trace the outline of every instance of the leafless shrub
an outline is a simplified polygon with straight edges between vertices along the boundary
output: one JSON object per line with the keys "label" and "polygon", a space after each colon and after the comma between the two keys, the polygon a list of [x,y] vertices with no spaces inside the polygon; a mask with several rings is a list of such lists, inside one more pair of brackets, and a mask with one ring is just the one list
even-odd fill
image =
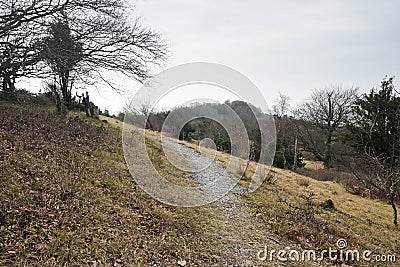
{"label": "leafless shrub", "polygon": [[296,204],[290,202],[278,195],[278,202],[284,203],[286,205],[290,208],[291,208],[295,216],[301,218],[303,222],[304,221],[310,223],[317,223],[317,221],[315,217],[316,212],[315,207],[313,201],[315,198],[315,194],[316,193],[312,192],[308,194],[307,195],[303,194],[300,195],[300,203],[296,203]]}

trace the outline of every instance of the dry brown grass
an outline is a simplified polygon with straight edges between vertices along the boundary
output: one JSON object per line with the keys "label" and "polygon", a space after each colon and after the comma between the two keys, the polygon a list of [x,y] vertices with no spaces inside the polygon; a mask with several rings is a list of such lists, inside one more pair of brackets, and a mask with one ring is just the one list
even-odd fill
{"label": "dry brown grass", "polygon": [[[396,253],[400,250],[399,241],[399,229],[392,224],[392,212],[390,206],[380,201],[364,198],[348,193],[344,187],[334,182],[322,182],[313,180],[288,171],[277,170],[276,174],[279,178],[274,186],[265,184],[255,192],[246,196],[246,203],[251,206],[254,212],[263,214],[258,218],[279,235],[305,248],[322,249],[335,246],[336,239],[346,238],[351,248],[363,250],[368,249],[372,250],[376,253],[391,254]],[[316,194],[316,198],[314,202],[316,211],[316,218],[320,224],[310,224],[297,216],[293,216],[293,210],[282,203],[277,202],[278,195],[296,206],[302,202],[300,195],[312,193]],[[332,199],[336,210],[324,210],[319,206],[328,199]],[[307,187],[301,186],[297,181],[306,179],[310,182]]]}
{"label": "dry brown grass", "polygon": [[[175,266],[178,260],[183,259],[191,266],[201,265],[207,260],[215,258],[220,248],[212,237],[213,229],[208,225],[216,216],[209,208],[178,208],[165,205],[152,199],[137,186],[129,173],[122,153],[120,129],[114,129],[108,124],[74,114],[64,118],[53,112],[49,112],[47,108],[11,106],[7,103],[0,103],[0,130],[2,138],[0,144],[0,223],[0,266],[96,266],[147,266],[160,263],[165,266]],[[185,183],[185,175],[172,169],[165,165],[174,181]],[[165,160],[158,152],[159,144],[150,142],[149,151],[155,151],[155,160],[162,165]],[[134,175],[143,175],[144,171],[139,169]]]}
{"label": "dry brown grass", "polygon": [[[318,181],[291,171],[272,167],[270,173],[256,172],[258,166],[254,161],[249,163],[245,175],[240,182],[243,186],[256,173],[256,178],[266,178],[262,186],[253,193],[245,195],[242,199],[262,224],[284,240],[288,241],[295,247],[320,250],[335,247],[336,241],[340,238],[346,238],[350,249],[371,250],[375,253],[387,254],[395,254],[400,251],[399,228],[393,225],[392,210],[390,205],[381,201],[353,194],[342,185],[332,181]],[[315,222],[306,221],[302,213],[277,200],[283,199],[295,206],[302,205],[304,201],[301,196],[311,194],[315,194],[314,204],[315,214]],[[220,152],[216,152],[216,159],[222,161],[226,166],[230,158],[230,155]],[[322,208],[324,202],[331,198],[336,209],[328,210]],[[319,171],[324,166],[319,163],[313,164],[309,163],[309,167]],[[189,142],[180,143],[198,150],[197,145]],[[396,263],[386,263],[380,266],[397,266]],[[352,263],[358,266],[366,263]]]}
{"label": "dry brown grass", "polygon": [[310,170],[320,170],[324,169],[324,163],[320,161],[304,160],[303,159],[303,163],[305,163],[305,164],[304,168]]}
{"label": "dry brown grass", "polygon": [[[396,253],[400,250],[399,229],[393,226],[391,207],[385,203],[380,201],[362,197],[349,193],[344,186],[332,181],[317,181],[293,172],[276,168],[272,168],[270,173],[252,161],[247,167],[245,175],[240,183],[247,184],[255,172],[258,179],[266,178],[266,182],[255,192],[244,196],[239,199],[250,211],[260,225],[282,239],[285,243],[297,248],[312,249],[320,250],[335,246],[337,239],[346,238],[351,249],[371,250],[375,253],[390,254]],[[118,181],[118,190],[112,189],[109,193],[124,192],[110,203],[128,202],[134,199],[139,207],[133,210],[145,210],[148,215],[141,215],[140,220],[147,220],[150,224],[143,228],[149,230],[141,235],[134,234],[134,228],[129,233],[146,245],[146,250],[154,252],[149,256],[143,254],[144,244],[135,250],[127,250],[125,255],[132,253],[139,256],[140,260],[132,261],[124,261],[135,264],[156,261],[161,255],[154,253],[159,245],[167,248],[163,253],[168,263],[176,264],[175,260],[179,258],[190,259],[190,265],[202,265],[206,259],[217,259],[218,250],[222,250],[224,246],[215,241],[216,231],[215,227],[221,224],[217,214],[212,211],[209,206],[197,209],[183,210],[167,207],[150,199],[138,189],[121,199],[134,183],[124,186]],[[311,193],[315,194],[314,205],[315,221],[306,221],[301,211],[297,211],[277,199],[283,199],[288,203],[297,206],[304,204],[301,195],[307,195]],[[165,224],[162,228],[164,233],[172,237],[166,240],[158,235],[149,237],[156,226],[161,221]],[[161,165],[165,164],[162,157],[158,159],[160,144],[152,141],[149,148],[154,151],[156,162]],[[103,167],[108,170],[119,166],[123,172],[128,172],[120,158]],[[230,155],[216,151],[216,159],[222,162],[227,166]],[[176,177],[172,174],[171,179],[175,182],[185,183],[185,173],[177,173]],[[321,204],[331,198],[336,209],[328,210],[324,209]],[[168,223],[171,219],[187,225],[186,234],[176,224]],[[104,190],[110,186],[96,186],[91,182],[89,189]],[[182,141],[181,143],[196,150],[200,151],[196,144]],[[110,180],[101,181],[101,185],[108,185],[113,184]],[[147,131],[150,135],[159,136],[159,133]],[[142,222],[132,220],[135,227]],[[130,210],[124,210],[126,214],[132,215]],[[321,170],[317,163],[315,170]],[[170,169],[169,165],[164,165],[166,170]],[[235,231],[239,231],[239,227],[234,226]],[[117,177],[130,177],[122,174]],[[120,157],[121,151],[114,155]],[[236,165],[244,164],[239,160]],[[380,266],[392,266],[388,263]],[[201,233],[200,238],[193,238]],[[113,158],[107,154],[106,159]],[[159,215],[155,220],[154,213]],[[124,256],[131,260],[130,256]],[[126,245],[126,241],[121,242]]]}
{"label": "dry brown grass", "polygon": [[101,115],[99,115],[99,119],[102,120],[103,120],[107,121],[110,125],[114,127],[119,128],[123,126],[123,122],[122,122],[119,120],[115,118],[108,117]]}

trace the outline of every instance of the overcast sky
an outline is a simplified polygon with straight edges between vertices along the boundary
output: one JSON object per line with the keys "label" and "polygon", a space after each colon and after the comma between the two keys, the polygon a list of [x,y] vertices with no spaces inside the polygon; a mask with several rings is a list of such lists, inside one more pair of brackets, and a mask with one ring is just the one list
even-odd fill
{"label": "overcast sky", "polygon": [[[193,61],[207,61],[227,65],[243,73],[257,85],[264,95],[268,103],[272,105],[278,90],[290,96],[292,105],[296,105],[309,96],[312,90],[330,85],[359,86],[361,91],[367,91],[378,84],[385,75],[397,76],[396,85],[400,85],[400,0],[365,0],[361,1],[341,0],[323,1],[301,0],[252,1],[224,0],[132,0],[135,14],[141,17],[142,24],[160,33],[167,42],[170,50],[170,58],[163,68]],[[107,107],[113,112],[119,111],[127,98],[100,89],[101,95],[92,92],[92,98],[102,108]],[[132,92],[141,86],[130,81],[120,80],[121,85]]]}

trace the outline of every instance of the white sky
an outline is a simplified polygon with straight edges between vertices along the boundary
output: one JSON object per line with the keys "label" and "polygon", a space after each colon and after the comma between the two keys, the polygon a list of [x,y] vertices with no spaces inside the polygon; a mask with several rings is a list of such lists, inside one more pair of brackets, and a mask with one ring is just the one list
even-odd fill
{"label": "white sky", "polygon": [[[271,106],[279,90],[290,96],[292,105],[296,105],[309,96],[312,90],[330,85],[359,86],[361,91],[365,92],[378,85],[380,80],[386,75],[397,76],[396,85],[400,85],[400,1],[394,0],[333,0],[320,1],[306,0],[255,0],[251,1],[227,0],[135,0],[131,1],[134,6],[134,14],[140,16],[142,24],[160,33],[167,42],[171,51],[169,60],[163,68],[189,62],[205,61],[223,64],[238,70],[252,80],[260,89],[267,101]],[[103,109],[106,107],[112,112],[117,114],[129,97],[116,94],[109,89],[100,88],[99,93],[95,90],[90,89],[92,100]],[[141,85],[117,76],[118,83],[132,95]],[[163,105],[170,107],[184,100],[178,97],[184,94],[178,94],[164,101]],[[220,92],[213,92],[218,99],[225,99],[225,95]]]}
{"label": "white sky", "polygon": [[[156,110],[168,109],[172,109],[178,105],[186,105],[197,102],[214,102],[216,101],[222,103],[227,99],[236,100],[242,100],[232,93],[218,86],[209,85],[205,84],[190,84],[174,89],[169,92],[163,97],[158,101],[156,102],[155,107]],[[193,101],[195,97],[195,101]]]}

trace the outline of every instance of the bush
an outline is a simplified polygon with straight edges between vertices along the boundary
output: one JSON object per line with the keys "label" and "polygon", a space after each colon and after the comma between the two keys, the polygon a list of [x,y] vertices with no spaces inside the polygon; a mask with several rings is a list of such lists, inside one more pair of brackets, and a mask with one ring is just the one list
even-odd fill
{"label": "bush", "polygon": [[218,152],[219,151],[229,152],[230,154],[231,149],[231,145],[230,138],[228,137],[224,137],[222,138],[216,139],[215,141]]}
{"label": "bush", "polygon": [[108,109],[105,109],[103,113],[102,111],[102,115],[107,116],[105,117],[110,117],[110,114]]}
{"label": "bush", "polygon": [[[287,168],[292,168],[294,164],[294,150],[291,150],[287,149],[283,152],[279,151],[276,152],[273,162],[273,166],[284,169]],[[304,167],[303,159],[301,153],[298,153],[297,158],[297,167],[300,168]]]}
{"label": "bush", "polygon": [[52,100],[51,93],[50,95],[45,93],[35,94],[23,89],[19,90],[17,90],[13,92],[8,92],[0,91],[0,100],[3,100],[11,103],[24,104],[30,104],[49,105],[53,105],[54,103]]}
{"label": "bush", "polygon": [[321,206],[322,208],[327,209],[335,209],[333,200],[332,199],[328,199],[322,203]]}
{"label": "bush", "polygon": [[304,187],[308,187],[310,184],[310,180],[307,178],[301,178],[297,180],[297,184]]}

